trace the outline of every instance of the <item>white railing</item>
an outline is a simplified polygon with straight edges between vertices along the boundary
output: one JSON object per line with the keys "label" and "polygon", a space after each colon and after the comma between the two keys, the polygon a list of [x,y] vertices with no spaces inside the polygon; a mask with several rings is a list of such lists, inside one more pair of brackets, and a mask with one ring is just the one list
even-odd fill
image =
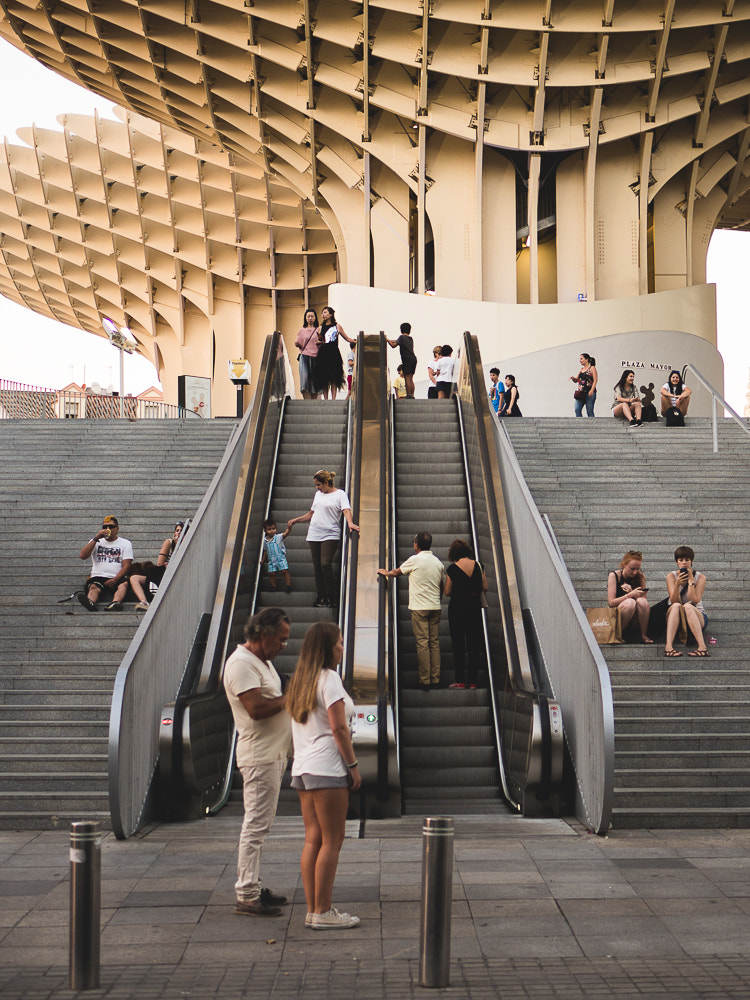
{"label": "white railing", "polygon": [[181,407],[153,400],[69,391],[59,391],[0,380],[0,419],[126,419],[130,421],[169,418],[200,418],[196,413]]}
{"label": "white railing", "polygon": [[718,454],[718,432],[717,403],[721,405],[724,409],[746,434],[750,435],[750,429],[746,420],[740,417],[719,392],[714,388],[694,365],[687,363],[682,370],[682,378],[684,382],[686,372],[690,372],[697,380],[712,396],[711,410],[712,414],[712,432],[713,452]]}
{"label": "white railing", "polygon": [[495,434],[522,604],[532,612],[553,696],[560,702],[566,740],[576,777],[576,816],[592,831],[602,834],[610,827],[614,789],[614,719],[612,693],[608,667],[594,638],[557,547],[531,496],[502,421],[494,421]]}

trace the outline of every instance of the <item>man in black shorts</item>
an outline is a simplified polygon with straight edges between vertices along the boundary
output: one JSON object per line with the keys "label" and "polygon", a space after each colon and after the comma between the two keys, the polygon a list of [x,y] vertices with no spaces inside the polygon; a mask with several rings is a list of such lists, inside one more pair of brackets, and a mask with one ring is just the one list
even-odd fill
{"label": "man in black shorts", "polygon": [[394,340],[386,338],[388,344],[392,347],[399,347],[400,349],[404,380],[406,388],[406,398],[414,398],[414,374],[416,370],[417,360],[414,350],[413,341],[411,334],[411,325],[407,322],[400,324],[400,336]]}
{"label": "man in black shorts", "polygon": [[88,611],[97,611],[97,601],[104,590],[111,598],[106,607],[107,611],[120,610],[128,589],[128,580],[127,573],[133,560],[132,542],[119,536],[119,525],[117,519],[110,515],[102,519],[102,528],[81,548],[80,557],[83,561],[91,556],[92,562],[91,573],[85,584],[85,590],[76,594],[79,601]]}

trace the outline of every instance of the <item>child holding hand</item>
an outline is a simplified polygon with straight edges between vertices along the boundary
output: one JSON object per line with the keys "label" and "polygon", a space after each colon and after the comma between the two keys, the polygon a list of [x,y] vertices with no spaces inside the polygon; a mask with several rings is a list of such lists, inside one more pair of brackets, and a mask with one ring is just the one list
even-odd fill
{"label": "child holding hand", "polygon": [[264,523],[263,555],[261,562],[268,561],[268,571],[270,586],[273,591],[277,591],[276,573],[283,572],[286,591],[289,594],[292,590],[284,540],[291,531],[291,525],[279,536],[277,532],[275,520],[269,518]]}

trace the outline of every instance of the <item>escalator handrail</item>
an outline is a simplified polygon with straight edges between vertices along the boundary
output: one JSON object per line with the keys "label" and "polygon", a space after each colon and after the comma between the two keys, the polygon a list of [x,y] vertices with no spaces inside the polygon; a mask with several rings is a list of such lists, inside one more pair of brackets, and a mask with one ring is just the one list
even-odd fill
{"label": "escalator handrail", "polygon": [[[349,533],[345,520],[342,529],[340,600],[340,623],[344,646],[344,659],[341,665],[341,673],[346,690],[351,693],[354,674],[354,642],[357,577],[358,533]],[[357,390],[361,384],[361,366],[363,333],[358,334],[351,394],[348,403],[345,484],[350,503],[354,523],[359,525],[361,490],[362,416],[362,394]]]}
{"label": "escalator handrail", "polygon": [[[509,680],[514,693],[537,694],[528,661],[525,640],[517,635],[514,625],[514,615],[503,546],[501,526],[495,489],[485,488],[483,492],[486,501],[490,532],[491,549],[494,560],[508,665]],[[500,482],[499,468],[493,470],[492,453],[485,431],[485,413],[482,407],[486,394],[478,373],[481,368],[477,338],[466,331],[464,335],[464,355],[472,393],[481,463],[485,483]],[[517,620],[523,622],[519,601]],[[523,649],[523,661],[519,651],[519,644]],[[513,587],[513,592],[517,600],[517,591]]]}
{"label": "escalator handrail", "polygon": [[[385,589],[387,596],[384,633],[388,641],[388,665],[391,682],[391,695],[394,717],[394,726],[396,734],[400,734],[400,694],[398,645],[397,578],[393,577],[386,581],[389,585]],[[395,396],[388,394],[388,454],[389,476],[387,503],[387,508],[383,508],[385,515],[385,522],[383,534],[385,539],[385,551],[382,565],[387,567],[396,565],[397,550],[396,521],[395,471],[393,463],[395,454],[395,425],[394,412]],[[400,757],[401,739],[396,739],[396,757],[399,773],[401,768]]]}
{"label": "escalator handrail", "polygon": [[228,530],[223,561],[214,603],[214,611],[202,670],[196,688],[196,695],[218,688],[225,662],[241,569],[246,547],[254,544],[259,559],[262,539],[246,539],[247,524],[253,490],[258,472],[258,464],[276,371],[276,362],[281,334],[277,331],[266,338],[260,370],[263,372],[263,382],[255,393],[249,431],[244,450],[236,498]]}
{"label": "escalator handrail", "polygon": [[[499,708],[497,700],[497,689],[494,676],[492,652],[487,624],[487,614],[483,608],[482,615],[482,624],[493,724],[501,784],[504,797],[514,809],[521,812],[521,804],[516,800],[511,792],[507,778],[503,749]],[[460,399],[456,396],[456,406],[460,430],[460,438],[467,488],[470,528],[474,552],[480,554],[479,541],[474,510],[473,498],[474,496],[468,459],[462,409],[460,403]],[[497,577],[498,591],[507,589],[504,585],[505,581]]]}

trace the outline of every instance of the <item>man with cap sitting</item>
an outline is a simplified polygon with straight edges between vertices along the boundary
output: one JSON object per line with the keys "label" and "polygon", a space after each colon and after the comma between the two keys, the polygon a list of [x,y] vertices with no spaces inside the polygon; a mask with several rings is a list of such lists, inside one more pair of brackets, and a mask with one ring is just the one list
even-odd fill
{"label": "man with cap sitting", "polygon": [[133,560],[132,542],[119,536],[119,525],[117,519],[111,515],[103,518],[101,530],[84,545],[79,556],[83,560],[91,557],[92,563],[91,573],[85,584],[85,590],[77,594],[78,601],[89,611],[97,611],[97,602],[103,590],[111,592],[111,600],[106,607],[107,611],[120,610],[128,589],[128,571]]}

